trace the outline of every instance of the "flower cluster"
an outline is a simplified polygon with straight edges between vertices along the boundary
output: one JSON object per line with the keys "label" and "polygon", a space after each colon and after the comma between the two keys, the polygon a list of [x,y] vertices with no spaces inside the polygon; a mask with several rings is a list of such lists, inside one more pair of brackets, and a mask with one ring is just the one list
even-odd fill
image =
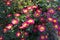
{"label": "flower cluster", "polygon": [[[16,25],[19,25],[18,28],[19,30],[23,30],[23,31],[17,31],[15,34],[16,34],[16,37],[20,37],[22,35],[28,36],[29,35],[28,32],[26,32],[24,31],[26,29],[33,25],[34,32],[38,31],[41,32],[41,33],[46,32],[47,29],[47,26],[46,26],[48,22],[52,23],[53,24],[53,27],[55,30],[58,30],[58,35],[60,35],[60,28],[58,24],[58,19],[53,17],[54,14],[56,14],[56,9],[53,8],[48,8],[48,9],[46,9],[47,11],[43,11],[43,9],[42,8],[38,8],[38,6],[34,5],[33,6],[28,6],[28,7],[22,9],[22,13],[20,14],[20,13],[14,13],[14,14],[10,14],[10,13],[7,15],[7,18],[10,18],[11,16],[14,16],[14,18],[11,19],[10,23],[6,25],[6,27],[3,29],[3,31],[5,33],[8,32],[9,30],[12,30]],[[48,40],[48,35],[42,35],[42,34],[40,35],[40,40]],[[23,21],[20,18],[22,16],[23,13],[25,15],[26,20]],[[10,6],[11,4],[10,1],[6,2],[6,4]],[[57,10],[60,11],[60,6],[57,7]],[[0,40],[2,40],[3,39],[3,37],[0,37]],[[26,40],[23,38],[21,40]],[[29,13],[31,9],[31,13]],[[19,23],[21,24],[19,25]],[[49,30],[51,30],[50,28]],[[22,17],[23,18],[23,17]],[[22,22],[21,21],[22,21]],[[35,28],[35,29],[34,28]]]}

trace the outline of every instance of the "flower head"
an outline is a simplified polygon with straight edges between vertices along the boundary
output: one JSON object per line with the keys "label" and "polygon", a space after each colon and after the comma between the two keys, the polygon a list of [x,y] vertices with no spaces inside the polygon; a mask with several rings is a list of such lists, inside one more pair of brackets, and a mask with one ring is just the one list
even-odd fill
{"label": "flower head", "polygon": [[28,19],[27,22],[29,24],[34,24],[34,20],[32,19]]}
{"label": "flower head", "polygon": [[13,25],[12,24],[8,24],[6,27],[7,29],[11,29]]}
{"label": "flower head", "polygon": [[40,32],[44,32],[46,30],[45,26],[41,25],[38,25],[38,29]]}
{"label": "flower head", "polygon": [[18,37],[22,34],[19,32],[17,32],[16,35]]}
{"label": "flower head", "polygon": [[51,8],[49,10],[48,8],[48,13],[52,13],[51,14],[55,13],[55,10]]}
{"label": "flower head", "polygon": [[11,23],[12,21],[12,24],[18,24],[19,20],[18,22],[18,19],[12,19]]}

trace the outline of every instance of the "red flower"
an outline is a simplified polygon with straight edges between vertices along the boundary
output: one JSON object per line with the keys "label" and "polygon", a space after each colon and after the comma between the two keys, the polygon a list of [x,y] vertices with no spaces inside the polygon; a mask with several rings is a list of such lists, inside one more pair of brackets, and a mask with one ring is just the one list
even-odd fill
{"label": "red flower", "polygon": [[7,0],[6,5],[10,6],[12,4],[10,3],[12,2],[8,1]]}
{"label": "red flower", "polygon": [[40,20],[43,21],[45,20],[44,17],[41,17]]}
{"label": "red flower", "polygon": [[26,22],[25,21],[22,25],[23,27],[27,27],[29,24]]}
{"label": "red flower", "polygon": [[19,13],[15,13],[15,14],[13,15],[17,17],[21,15]]}
{"label": "red flower", "polygon": [[51,14],[55,13],[55,10],[51,8],[49,8],[48,11],[48,13],[53,13]]}
{"label": "red flower", "polygon": [[18,24],[19,20],[18,22],[18,19],[12,19],[11,23],[12,21],[12,24]]}
{"label": "red flower", "polygon": [[53,19],[53,23],[57,23],[57,19]]}
{"label": "red flower", "polygon": [[38,25],[38,29],[40,32],[44,32],[46,30],[45,26],[41,25]]}
{"label": "red flower", "polygon": [[30,6],[26,8],[29,10],[31,10],[33,8]]}
{"label": "red flower", "polygon": [[58,24],[55,24],[53,27],[56,29],[58,29]]}
{"label": "red flower", "polygon": [[11,17],[12,15],[13,14],[8,14],[7,17]]}
{"label": "red flower", "polygon": [[34,15],[34,17],[39,17],[40,15],[40,13],[35,12]]}
{"label": "red flower", "polygon": [[8,24],[6,27],[7,29],[11,29],[13,25],[12,24]]}
{"label": "red flower", "polygon": [[29,24],[34,24],[34,20],[32,19],[28,19],[27,22]]}
{"label": "red flower", "polygon": [[22,26],[18,27],[21,29],[24,29],[28,27],[30,25],[26,22],[22,23]]}
{"label": "red flower", "polygon": [[42,12],[42,11],[37,9],[35,13],[34,12],[34,17],[39,17]]}
{"label": "red flower", "polygon": [[52,22],[53,20],[54,19],[49,17],[48,20],[48,21]]}
{"label": "red flower", "polygon": [[0,40],[3,40],[3,38],[4,37],[0,36]]}
{"label": "red flower", "polygon": [[4,28],[3,31],[5,33],[9,30],[6,28]]}
{"label": "red flower", "polygon": [[25,13],[28,13],[28,10],[27,9],[23,9],[24,14]]}
{"label": "red flower", "polygon": [[17,32],[16,35],[18,37],[22,34],[19,32]]}

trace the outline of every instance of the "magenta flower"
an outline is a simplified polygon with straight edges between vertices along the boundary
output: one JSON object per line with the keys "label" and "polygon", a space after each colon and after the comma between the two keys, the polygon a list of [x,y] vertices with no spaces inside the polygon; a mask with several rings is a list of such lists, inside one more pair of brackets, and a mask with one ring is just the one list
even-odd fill
{"label": "magenta flower", "polygon": [[18,38],[21,34],[21,32],[17,32],[16,35]]}
{"label": "magenta flower", "polygon": [[13,14],[8,14],[7,17],[11,17],[12,15]]}
{"label": "magenta flower", "polygon": [[51,8],[49,8],[48,11],[48,13],[54,14],[55,12],[55,10]]}
{"label": "magenta flower", "polygon": [[14,16],[19,17],[21,15],[19,13],[15,13]]}
{"label": "magenta flower", "polygon": [[27,9],[23,9],[23,13],[28,13],[28,10]]}
{"label": "magenta flower", "polygon": [[19,20],[18,22],[18,19],[12,19],[11,23],[14,24],[18,24]]}
{"label": "magenta flower", "polygon": [[30,10],[33,8],[30,6],[28,6],[27,9]]}
{"label": "magenta flower", "polygon": [[13,25],[12,24],[8,24],[6,27],[7,29],[11,29]]}
{"label": "magenta flower", "polygon": [[30,25],[26,22],[22,23],[22,26],[18,27],[21,29],[24,29],[28,27]]}
{"label": "magenta flower", "polygon": [[53,28],[54,26],[54,30],[55,28],[57,30],[59,26],[57,25],[59,24],[54,24]]}
{"label": "magenta flower", "polygon": [[34,24],[34,19],[31,19],[31,18],[27,20],[27,23],[30,24]]}
{"label": "magenta flower", "polygon": [[40,13],[35,12],[34,15],[34,17],[39,17],[40,15]]}
{"label": "magenta flower", "polygon": [[45,26],[41,25],[38,25],[38,29],[40,32],[44,32],[46,30]]}
{"label": "magenta flower", "polygon": [[53,18],[53,22],[52,20],[53,23],[58,23],[57,18]]}
{"label": "magenta flower", "polygon": [[0,40],[3,40],[4,39],[3,36],[0,36]]}

